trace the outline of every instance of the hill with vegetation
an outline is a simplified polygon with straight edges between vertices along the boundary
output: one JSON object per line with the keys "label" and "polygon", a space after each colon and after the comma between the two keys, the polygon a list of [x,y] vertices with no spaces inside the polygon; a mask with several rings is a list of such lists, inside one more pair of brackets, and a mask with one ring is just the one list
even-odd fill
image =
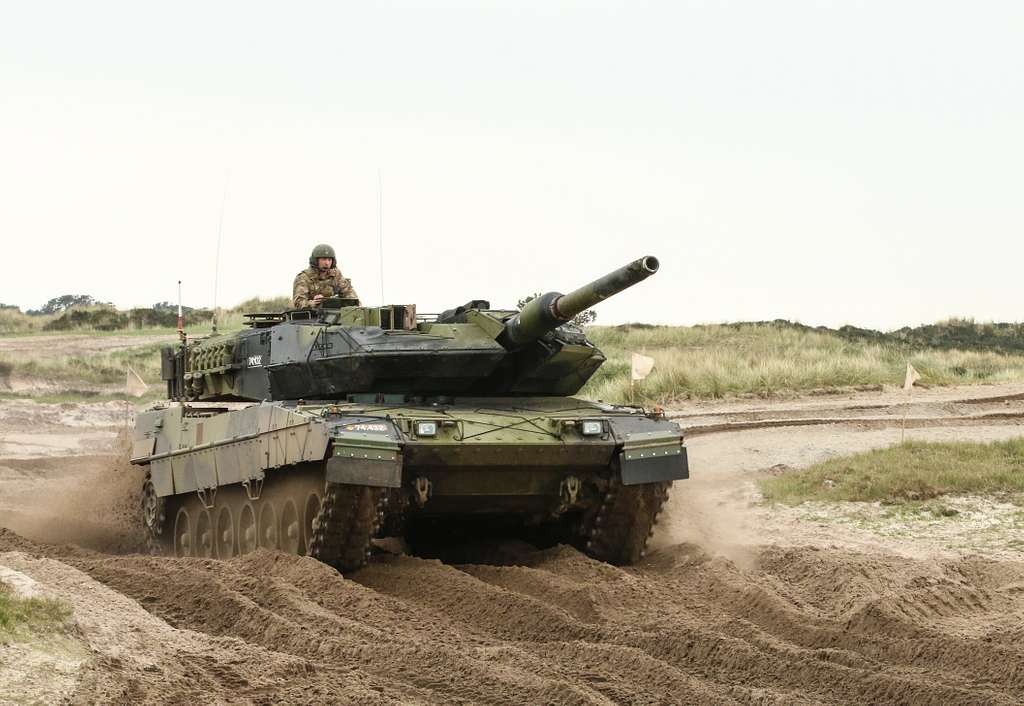
{"label": "hill with vegetation", "polygon": [[717,324],[685,327],[636,324],[611,327],[589,326],[588,334],[609,359],[582,391],[589,397],[614,401],[630,399],[630,355],[638,351],[655,359],[654,373],[634,387],[635,400],[666,404],[678,399],[717,398],[733,395],[770,396],[785,392],[800,392],[862,386],[896,385],[902,383],[909,362],[922,374],[921,383],[937,385],[1024,381],[1024,324],[978,324],[968,320],[951,320],[930,325],[887,332],[851,327],[832,329],[781,321]]}
{"label": "hill with vegetation", "polygon": [[[886,332],[849,326],[839,328],[813,327],[784,320],[687,326],[657,326],[639,323],[616,326],[587,326],[588,335],[609,358],[581,394],[606,401],[669,404],[676,400],[746,395],[762,396],[863,386],[897,385],[902,382],[908,361],[920,372],[925,385],[1013,382],[1024,381],[1024,323],[979,323],[966,319],[951,319],[944,322]],[[0,307],[0,335],[60,332],[84,334],[172,333],[176,322],[176,306],[163,302],[150,307],[121,311],[88,298],[65,296],[52,300],[44,310],[29,313],[10,306]],[[93,359],[75,357],[68,362],[67,376],[87,372],[92,382],[116,382],[128,362],[152,378],[158,375],[157,345],[150,343],[135,350],[104,354]],[[281,311],[291,304],[287,296],[268,299],[252,298],[228,309],[218,309],[217,322],[220,331],[240,329],[244,313]],[[8,376],[19,372],[66,377],[54,361],[4,360],[0,354],[0,369]],[[654,372],[630,389],[630,356],[635,351],[655,358]],[[209,309],[187,309],[185,316],[186,329],[194,336],[209,333],[214,317]]]}

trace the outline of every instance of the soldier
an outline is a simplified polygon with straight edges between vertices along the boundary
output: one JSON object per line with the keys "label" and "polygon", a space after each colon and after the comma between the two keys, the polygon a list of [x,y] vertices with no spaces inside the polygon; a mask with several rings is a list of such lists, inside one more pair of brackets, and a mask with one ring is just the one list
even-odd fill
{"label": "soldier", "polygon": [[335,252],[331,246],[326,244],[318,244],[313,250],[309,259],[309,267],[296,276],[293,286],[293,307],[298,308],[310,308],[319,306],[322,300],[327,297],[338,297],[359,299],[349,279],[344,278],[336,266]]}

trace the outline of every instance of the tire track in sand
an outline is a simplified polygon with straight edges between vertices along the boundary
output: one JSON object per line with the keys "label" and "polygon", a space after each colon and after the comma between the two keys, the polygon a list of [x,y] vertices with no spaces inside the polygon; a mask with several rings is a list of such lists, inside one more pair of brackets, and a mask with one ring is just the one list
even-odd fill
{"label": "tire track in sand", "polygon": [[[102,599],[145,608],[162,626],[161,639],[175,646],[186,636],[204,648],[183,653],[143,643],[134,646],[172,679],[196,669],[202,677],[195,686],[225,700],[255,700],[257,679],[238,662],[277,659],[285,672],[269,672],[266,681],[291,688],[275,697],[288,702],[316,702],[338,687],[337,700],[395,703],[831,703],[1012,704],[1024,699],[1024,653],[1021,617],[1024,606],[1024,564],[971,559],[935,562],[808,548],[762,548],[756,568],[745,570],[687,544],[661,550],[638,568],[620,569],[596,562],[565,546],[542,551],[494,547],[494,554],[514,558],[504,566],[482,563],[455,566],[407,556],[380,558],[347,579],[313,560],[264,552],[224,562],[135,556],[110,557],[78,549],[39,547],[3,532],[0,548],[46,555],[106,586]],[[165,703],[181,690],[163,691],[160,677],[123,686],[141,699]],[[101,662],[106,695],[128,676]],[[85,699],[99,693],[86,681],[78,697]],[[346,690],[341,683],[362,685],[362,690]],[[31,562],[17,568],[33,576]]]}

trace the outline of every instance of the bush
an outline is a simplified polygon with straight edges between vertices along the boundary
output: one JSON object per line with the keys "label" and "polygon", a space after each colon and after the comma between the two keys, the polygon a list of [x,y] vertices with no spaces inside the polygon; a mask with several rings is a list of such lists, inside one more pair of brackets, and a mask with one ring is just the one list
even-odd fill
{"label": "bush", "polygon": [[75,307],[112,306],[112,304],[97,301],[90,295],[79,294],[79,295],[66,294],[50,299],[40,310],[29,310],[27,313],[31,315],[42,315],[53,314],[65,311]]}
{"label": "bush", "polygon": [[291,297],[282,295],[277,297],[267,298],[254,297],[246,300],[229,309],[229,312],[242,314],[247,313],[275,313],[291,309],[293,306]]}
{"label": "bush", "polygon": [[[134,308],[124,312],[105,307],[73,308],[43,326],[43,331],[65,331],[79,329],[87,329],[101,331],[111,331],[144,328],[176,328],[177,316],[176,306],[173,310],[163,309]],[[183,315],[185,326],[193,326],[210,322],[213,313],[206,309],[191,309]]]}

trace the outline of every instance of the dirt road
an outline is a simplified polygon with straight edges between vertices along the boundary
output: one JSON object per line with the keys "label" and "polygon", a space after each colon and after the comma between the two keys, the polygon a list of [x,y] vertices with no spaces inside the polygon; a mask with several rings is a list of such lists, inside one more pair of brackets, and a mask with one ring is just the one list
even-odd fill
{"label": "dirt road", "polygon": [[[841,523],[824,522],[757,504],[755,481],[759,476],[898,441],[904,412],[911,439],[994,439],[1022,434],[1024,387],[922,390],[906,408],[903,395],[886,393],[692,405],[671,413],[696,432],[688,442],[694,478],[678,483],[645,563],[627,570],[603,565],[565,547],[540,551],[516,542],[459,547],[460,564],[385,554],[347,578],[313,560],[263,552],[225,562],[126,555],[137,541],[128,511],[134,503],[139,474],[102,448],[115,442],[123,420],[119,405],[45,405],[0,401],[0,527],[0,564],[74,606],[78,640],[91,659],[60,663],[70,675],[64,693],[75,702],[384,703],[786,703],[1021,703],[1024,699],[1024,556],[1005,547],[973,551],[956,550],[941,538],[897,538]],[[784,419],[820,420],[803,426],[773,426]],[[4,695],[4,647],[0,646],[0,702]]]}

